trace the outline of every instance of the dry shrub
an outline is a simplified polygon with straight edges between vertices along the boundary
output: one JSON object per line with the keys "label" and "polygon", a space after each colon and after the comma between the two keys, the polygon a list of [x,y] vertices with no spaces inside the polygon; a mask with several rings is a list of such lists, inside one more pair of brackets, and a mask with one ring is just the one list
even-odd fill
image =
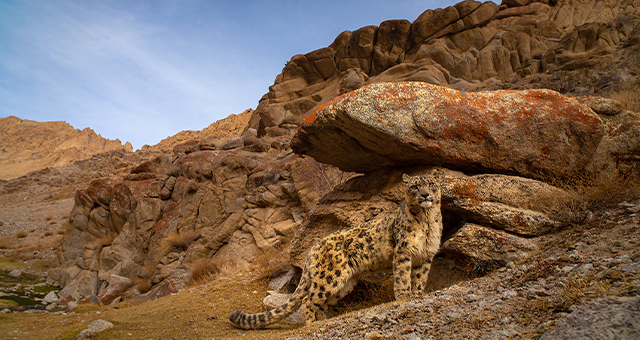
{"label": "dry shrub", "polygon": [[28,236],[29,236],[29,234],[28,232],[24,230],[20,230],[14,234],[14,237],[19,238],[24,238]]}
{"label": "dry shrub", "polygon": [[14,244],[11,237],[9,236],[4,236],[0,237],[0,249],[9,249],[13,248]]}
{"label": "dry shrub", "polygon": [[220,268],[218,262],[212,259],[201,259],[196,261],[191,268],[191,284],[195,285],[199,285],[204,283],[209,282],[216,278],[220,272]]}
{"label": "dry shrub", "polygon": [[54,234],[55,233],[51,230],[47,230],[46,232],[45,230],[44,236],[53,236]]}
{"label": "dry shrub", "polygon": [[598,212],[609,208],[616,207],[619,202],[626,201],[632,201],[640,198],[640,184],[634,180],[622,178],[606,178],[593,181],[584,177],[576,177],[562,182],[558,181],[551,181],[552,184],[565,190],[569,193],[569,196],[564,198],[547,198],[548,202],[545,211],[550,217],[556,220],[572,224],[582,223],[588,215],[589,211],[594,212]]}
{"label": "dry shrub", "polygon": [[257,256],[252,264],[253,269],[257,274],[257,278],[261,279],[264,278],[270,279],[287,272],[290,266],[289,248],[282,248],[280,249],[276,249],[269,251],[265,251],[261,254]]}
{"label": "dry shrub", "polygon": [[53,241],[49,242],[29,242],[25,245],[17,249],[16,248],[16,252],[26,252],[41,251],[43,250],[56,248],[59,242],[57,241]]}
{"label": "dry shrub", "polygon": [[615,100],[619,102],[624,105],[626,109],[637,112],[640,112],[640,89],[621,89],[621,90],[611,93],[610,98]]}
{"label": "dry shrub", "polygon": [[55,219],[52,219],[47,221],[49,222],[47,223],[52,224],[56,224],[59,222]]}
{"label": "dry shrub", "polygon": [[592,185],[582,185],[577,188],[579,194],[583,196],[587,203],[588,208],[594,211],[598,211],[617,206],[617,204],[623,201],[632,201],[640,198],[640,183],[634,180],[622,179],[605,179],[597,182]]}
{"label": "dry shrub", "polygon": [[460,266],[466,274],[472,277],[477,277],[486,275],[491,272],[503,266],[505,263],[499,261],[489,260],[484,260],[476,258],[467,258],[460,261]]}
{"label": "dry shrub", "polygon": [[148,292],[152,285],[151,286],[149,278],[133,277],[135,278],[131,278],[131,280],[135,287],[143,294],[147,292]]}
{"label": "dry shrub", "polygon": [[592,300],[606,296],[611,287],[611,283],[596,280],[592,277],[578,278],[580,279],[573,278],[569,279],[567,283],[564,287],[559,301],[553,306],[554,310],[569,311],[572,305],[578,305],[586,303]]}
{"label": "dry shrub", "polygon": [[174,250],[180,251],[184,251],[201,235],[196,231],[188,231],[184,232],[177,232],[171,233],[164,237],[160,242],[160,254],[164,255]]}

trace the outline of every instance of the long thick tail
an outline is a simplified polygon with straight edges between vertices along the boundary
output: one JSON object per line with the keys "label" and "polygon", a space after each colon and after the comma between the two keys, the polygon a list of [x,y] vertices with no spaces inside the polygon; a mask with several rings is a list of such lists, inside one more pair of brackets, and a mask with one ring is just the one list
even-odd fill
{"label": "long thick tail", "polygon": [[274,309],[262,313],[252,314],[237,310],[230,315],[229,320],[235,326],[242,329],[255,329],[262,328],[279,321],[285,318],[289,315],[297,310],[301,305],[304,296],[307,294],[309,281],[307,280],[306,275],[303,275],[300,282],[297,287],[292,296],[286,303]]}

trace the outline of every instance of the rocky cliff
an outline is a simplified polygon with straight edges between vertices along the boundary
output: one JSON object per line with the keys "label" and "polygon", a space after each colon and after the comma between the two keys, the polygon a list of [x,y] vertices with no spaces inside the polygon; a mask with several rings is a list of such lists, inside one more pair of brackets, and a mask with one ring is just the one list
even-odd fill
{"label": "rocky cliff", "polygon": [[204,141],[210,144],[223,144],[222,141],[226,142],[228,139],[237,137],[245,130],[254,110],[248,109],[239,114],[234,114],[213,123],[204,129],[199,131],[183,131],[175,135],[166,138],[157,144],[152,146],[146,145],[141,148],[144,150],[158,150],[166,152],[171,152],[175,146],[191,141]]}
{"label": "rocky cliff", "polygon": [[24,175],[32,171],[36,171],[48,167],[55,167],[67,165],[79,160],[87,159],[96,154],[114,150],[132,151],[132,146],[128,142],[124,145],[118,140],[112,141],[102,137],[89,128],[83,130],[75,129],[70,125],[64,122],[50,122],[44,123],[26,120],[11,116],[6,118],[0,118],[0,175],[0,179],[10,179]]}
{"label": "rocky cliff", "polygon": [[[292,58],[263,98],[240,136],[223,142],[189,141],[174,146],[172,151],[136,166],[119,179],[98,179],[76,193],[74,206],[49,280],[65,287],[60,293],[65,301],[103,300],[136,297],[149,299],[184,288],[200,259],[244,267],[261,255],[291,253],[291,264],[301,266],[308,247],[327,233],[353,225],[398,206],[398,179],[402,172],[436,172],[443,184],[445,227],[442,252],[434,263],[434,277],[443,278],[431,287],[442,288],[465,277],[469,265],[490,269],[527,258],[540,249],[540,238],[587,217],[579,206],[570,218],[556,213],[558,206],[576,200],[575,195],[552,184],[581,177],[621,179],[638,175],[640,118],[621,102],[583,94],[608,95],[638,88],[637,40],[640,33],[640,3],[626,0],[543,3],[524,0],[497,4],[466,1],[445,9],[428,10],[412,22],[395,20],[341,34],[331,46]],[[512,89],[504,92],[472,92],[480,90]],[[548,89],[519,91],[531,87]]]}

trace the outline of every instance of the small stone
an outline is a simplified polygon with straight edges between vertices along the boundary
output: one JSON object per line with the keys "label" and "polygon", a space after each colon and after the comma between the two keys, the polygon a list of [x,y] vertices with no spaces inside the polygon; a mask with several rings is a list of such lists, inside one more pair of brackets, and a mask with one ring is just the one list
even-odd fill
{"label": "small stone", "polygon": [[580,274],[587,274],[594,270],[594,268],[593,264],[589,263],[582,265],[576,269],[576,272]]}
{"label": "small stone", "polygon": [[16,278],[23,274],[22,273],[20,270],[16,269],[15,269],[10,272],[9,273],[8,275],[14,278]]}
{"label": "small stone", "polygon": [[502,298],[509,298],[517,296],[517,292],[513,290],[507,290],[501,293]]}
{"label": "small stone", "polygon": [[88,339],[99,333],[111,328],[114,327],[114,324],[102,319],[98,319],[89,324],[87,328],[78,334],[75,339],[80,340]]}
{"label": "small stone", "polygon": [[371,340],[384,339],[385,337],[380,333],[376,331],[372,332],[370,332],[365,335],[365,339]]}
{"label": "small stone", "polygon": [[51,291],[44,297],[43,302],[50,304],[55,302],[59,300],[59,299],[55,292],[53,291]]}
{"label": "small stone", "polygon": [[632,263],[634,264],[630,264],[622,266],[621,269],[626,273],[635,272],[639,270],[640,270],[640,263]]}
{"label": "small stone", "polygon": [[627,210],[628,211],[632,213],[636,213],[640,212],[640,204],[632,207],[628,207]]}
{"label": "small stone", "polygon": [[473,294],[468,294],[464,296],[464,300],[467,302],[471,302],[479,300],[481,297],[477,295]]}

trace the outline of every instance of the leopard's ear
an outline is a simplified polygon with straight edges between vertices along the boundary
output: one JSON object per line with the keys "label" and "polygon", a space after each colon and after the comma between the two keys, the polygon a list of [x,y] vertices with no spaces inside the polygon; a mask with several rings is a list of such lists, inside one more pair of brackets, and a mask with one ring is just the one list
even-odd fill
{"label": "leopard's ear", "polygon": [[410,180],[410,176],[408,174],[404,173],[403,172],[402,178],[405,183],[408,183]]}

